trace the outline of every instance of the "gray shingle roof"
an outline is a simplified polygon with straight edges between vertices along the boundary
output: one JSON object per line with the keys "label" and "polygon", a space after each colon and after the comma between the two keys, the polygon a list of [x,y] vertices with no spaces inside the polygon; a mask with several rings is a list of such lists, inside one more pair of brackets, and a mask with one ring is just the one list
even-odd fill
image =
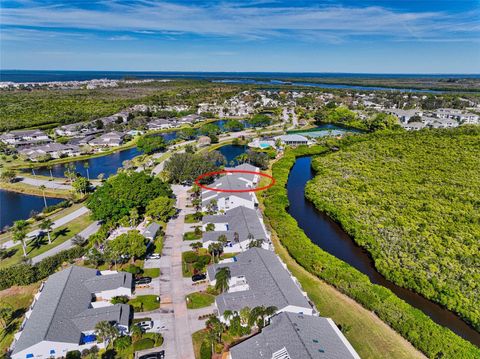
{"label": "gray shingle roof", "polygon": [[260,248],[252,248],[236,256],[236,262],[217,264],[208,267],[208,277],[213,280],[217,269],[223,267],[230,267],[231,277],[244,276],[249,287],[249,290],[227,293],[223,293],[216,297],[217,307],[221,315],[226,309],[238,311],[247,306],[251,308],[262,305],[267,306],[276,306],[278,310],[290,305],[297,306],[303,308],[312,308],[308,302],[292,279],[289,273],[283,266],[274,252]]}
{"label": "gray shingle roof", "polygon": [[270,324],[263,328],[262,332],[254,336],[231,348],[230,352],[232,359],[242,359],[261,358],[270,359],[274,353],[284,350],[287,352],[290,359],[304,359],[308,358],[317,359],[346,359],[351,358],[360,359],[358,355],[341,333],[331,319],[313,316],[289,313],[281,313],[271,318]]}
{"label": "gray shingle roof", "polygon": [[26,323],[19,339],[16,343],[14,353],[19,352],[44,340],[60,342],[79,343],[82,330],[88,329],[92,330],[98,321],[107,320],[128,324],[130,310],[129,306],[114,305],[108,309],[94,309],[90,308],[94,292],[122,287],[132,288],[132,274],[123,272],[103,276],[98,274],[97,270],[78,266],[73,266],[49,276],[29,318]]}
{"label": "gray shingle roof", "polygon": [[149,238],[154,238],[160,228],[160,226],[158,223],[154,222],[150,223],[145,229],[143,233],[143,236]]}
{"label": "gray shingle roof", "polygon": [[224,231],[205,232],[202,239],[205,242],[209,240],[216,240],[220,234],[226,234],[228,239],[233,238],[234,232],[238,233],[240,242],[248,239],[250,233],[253,237],[253,239],[268,239],[259,216],[256,210],[240,206],[233,209],[226,211],[224,215],[208,215],[203,217],[202,224],[215,223],[228,223],[228,231],[224,232]]}
{"label": "gray shingle roof", "polygon": [[[228,190],[244,190],[252,187],[248,187],[248,183],[253,181],[255,175],[243,173],[230,173],[232,174],[225,175],[221,177],[207,187]],[[213,199],[219,200],[218,199],[231,196],[236,196],[248,200],[252,200],[252,194],[248,192],[235,192],[237,193],[206,191],[202,191],[202,205],[205,206]],[[246,164],[242,164],[233,168],[225,168],[225,170],[229,170],[233,169],[255,171],[259,168]],[[215,198],[209,198],[213,196]]]}

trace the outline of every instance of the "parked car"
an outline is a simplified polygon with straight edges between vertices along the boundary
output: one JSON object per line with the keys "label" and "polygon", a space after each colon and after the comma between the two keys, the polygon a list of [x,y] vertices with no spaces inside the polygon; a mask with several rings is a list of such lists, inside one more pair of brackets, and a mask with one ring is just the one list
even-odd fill
{"label": "parked car", "polygon": [[207,279],[206,278],[206,274],[205,274],[199,273],[201,274],[196,274],[191,277],[192,281],[195,282],[203,280]]}
{"label": "parked car", "polygon": [[162,350],[161,351],[150,353],[139,357],[139,359],[164,359],[165,357],[165,352],[166,351]]}
{"label": "parked car", "polygon": [[152,280],[152,278],[150,277],[140,277],[135,279],[135,285],[139,285],[150,284]]}
{"label": "parked car", "polygon": [[153,327],[153,321],[143,321],[141,322],[135,323],[135,325],[141,328],[143,332],[145,332],[152,329]]}
{"label": "parked car", "polygon": [[161,255],[157,253],[151,253],[151,254],[147,256],[147,260],[150,259],[160,259],[161,257]]}

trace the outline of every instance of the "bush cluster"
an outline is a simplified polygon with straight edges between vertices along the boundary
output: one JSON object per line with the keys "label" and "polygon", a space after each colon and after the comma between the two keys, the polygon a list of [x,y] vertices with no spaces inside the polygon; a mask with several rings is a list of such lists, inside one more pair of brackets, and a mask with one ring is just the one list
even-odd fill
{"label": "bush cluster", "polygon": [[81,247],[75,247],[61,252],[46,258],[34,265],[26,263],[21,263],[0,269],[0,290],[8,288],[14,285],[28,285],[34,283],[47,277],[54,273],[63,262],[70,262],[80,257],[85,253],[85,249]]}

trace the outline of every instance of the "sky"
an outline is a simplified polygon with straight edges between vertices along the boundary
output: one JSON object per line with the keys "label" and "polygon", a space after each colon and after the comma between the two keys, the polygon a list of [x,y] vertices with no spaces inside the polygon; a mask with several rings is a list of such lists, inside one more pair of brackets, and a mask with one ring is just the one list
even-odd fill
{"label": "sky", "polygon": [[122,0],[67,0],[63,1],[43,0],[2,0],[0,12],[0,67],[4,69],[166,71],[300,72],[409,73],[480,74],[480,0],[448,0],[328,1],[210,0],[157,0],[126,1]]}

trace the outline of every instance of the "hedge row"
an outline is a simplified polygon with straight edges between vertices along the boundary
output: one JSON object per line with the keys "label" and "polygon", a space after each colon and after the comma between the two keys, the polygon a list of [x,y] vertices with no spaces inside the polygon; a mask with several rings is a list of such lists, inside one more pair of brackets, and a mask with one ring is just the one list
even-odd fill
{"label": "hedge row", "polygon": [[22,263],[14,265],[1,269],[0,270],[0,290],[8,288],[14,285],[29,285],[45,278],[56,272],[57,269],[65,262],[70,262],[80,257],[85,253],[85,249],[81,247],[75,247],[61,252],[46,258],[34,265],[26,263]]}
{"label": "hedge row", "polygon": [[418,349],[431,358],[480,358],[480,349],[457,335],[448,329],[437,324],[421,311],[413,307],[399,298],[395,294],[385,287],[371,283],[368,277],[351,266],[325,251],[310,241],[294,219],[285,211],[289,204],[286,187],[290,170],[298,156],[318,155],[328,151],[327,147],[315,146],[313,147],[302,147],[292,150],[287,150],[283,158],[274,164],[272,170],[277,183],[265,193],[265,214],[280,240],[294,259],[308,271],[336,288],[372,311],[386,323],[414,345]]}

